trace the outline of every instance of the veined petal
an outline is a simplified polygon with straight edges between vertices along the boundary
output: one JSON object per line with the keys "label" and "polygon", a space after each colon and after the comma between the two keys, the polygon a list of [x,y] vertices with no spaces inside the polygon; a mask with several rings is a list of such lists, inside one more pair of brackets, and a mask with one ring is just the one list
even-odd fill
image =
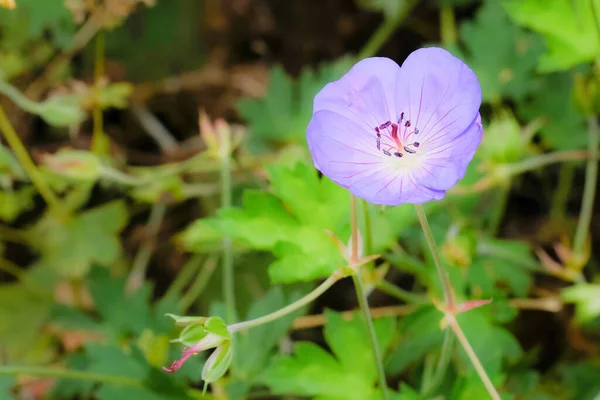
{"label": "veined petal", "polygon": [[315,97],[313,107],[313,113],[323,110],[333,111],[347,118],[368,129],[372,129],[388,121],[394,121],[396,117],[395,96],[391,89],[395,87],[400,67],[391,59],[379,57],[372,57],[360,61],[352,67],[350,71],[338,80],[327,84]]}
{"label": "veined petal", "polygon": [[378,170],[385,169],[389,167],[386,157],[376,149],[375,135],[353,120],[329,110],[321,110],[314,114],[307,129],[307,140],[316,168],[335,182],[347,188],[360,183]]}
{"label": "veined petal", "polygon": [[411,171],[415,181],[426,187],[436,190],[446,191],[455,185],[458,181],[464,177],[468,165],[472,159],[478,146],[481,142],[483,131],[480,114],[465,131],[453,140],[445,143],[423,154],[419,159],[419,167]]}
{"label": "veined petal", "polygon": [[[468,128],[475,119],[481,104],[481,89],[475,73],[464,63],[442,48],[425,48],[414,51],[401,66],[400,73],[395,88],[396,107],[398,112],[404,112],[404,121],[410,121],[410,129],[403,129],[403,137],[406,141],[410,135],[410,140],[417,139],[421,143],[420,153],[427,151],[441,142],[451,140],[460,135]],[[419,134],[411,134],[416,128]]]}

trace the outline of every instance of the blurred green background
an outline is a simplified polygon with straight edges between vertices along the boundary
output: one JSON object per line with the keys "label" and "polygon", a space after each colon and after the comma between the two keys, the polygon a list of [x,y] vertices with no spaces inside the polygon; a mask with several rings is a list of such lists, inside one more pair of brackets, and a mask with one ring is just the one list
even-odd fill
{"label": "blurred green background", "polygon": [[[14,0],[0,3],[0,267],[0,399],[269,399],[368,400],[381,398],[366,333],[355,311],[357,304],[351,281],[343,280],[310,305],[286,317],[234,336],[233,360],[227,374],[202,393],[201,373],[206,353],[191,358],[179,372],[169,375],[160,370],[181,355],[177,326],[165,314],[232,317],[223,270],[234,264],[235,320],[251,319],[279,309],[306,294],[344,262],[327,230],[347,242],[350,232],[348,193],[315,171],[304,140],[315,94],[365,56],[386,56],[399,63],[420,46],[441,45],[463,60],[478,74],[483,94],[484,139],[464,179],[441,201],[425,205],[458,299],[493,299],[493,303],[460,316],[459,322],[504,400],[600,400],[600,273],[596,249],[600,232],[597,208],[598,114],[600,110],[600,0]],[[488,396],[461,348],[440,327],[441,315],[431,303],[442,292],[412,205],[384,208],[358,203],[366,253],[382,256],[363,271],[388,380],[396,400],[440,399],[479,400]],[[223,153],[224,137],[232,138],[231,151]]]}

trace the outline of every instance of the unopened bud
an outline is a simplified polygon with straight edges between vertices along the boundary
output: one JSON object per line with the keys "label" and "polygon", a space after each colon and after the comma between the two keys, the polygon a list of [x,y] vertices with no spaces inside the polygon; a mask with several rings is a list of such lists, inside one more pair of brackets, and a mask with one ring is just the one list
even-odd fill
{"label": "unopened bud", "polygon": [[207,384],[214,382],[223,376],[229,368],[231,364],[233,356],[233,350],[231,341],[226,341],[214,351],[205,363],[202,373],[202,378]]}
{"label": "unopened bud", "polygon": [[90,152],[75,150],[62,150],[56,153],[44,155],[42,159],[44,165],[53,172],[61,175],[80,180],[89,181],[94,181],[99,178],[100,172],[101,162],[95,155]]}

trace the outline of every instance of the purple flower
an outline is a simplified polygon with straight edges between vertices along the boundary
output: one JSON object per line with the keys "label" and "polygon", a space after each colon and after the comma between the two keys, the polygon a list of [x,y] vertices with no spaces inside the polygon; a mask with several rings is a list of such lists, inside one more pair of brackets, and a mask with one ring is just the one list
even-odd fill
{"label": "purple flower", "polygon": [[389,58],[368,58],[359,62],[342,78],[325,86],[315,97],[313,115],[307,130],[307,141],[316,167],[325,175],[357,196],[376,204],[397,205],[405,203],[420,203],[444,198],[446,191],[462,178],[482,138],[482,128],[480,115],[481,91],[476,75],[468,66],[445,50],[438,48],[425,48],[413,52],[400,67]]}

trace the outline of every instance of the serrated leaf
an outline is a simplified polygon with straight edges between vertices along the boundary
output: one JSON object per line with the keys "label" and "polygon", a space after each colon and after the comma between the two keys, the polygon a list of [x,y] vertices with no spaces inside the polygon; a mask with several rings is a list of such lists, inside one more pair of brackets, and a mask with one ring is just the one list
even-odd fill
{"label": "serrated leaf", "polygon": [[[380,393],[374,387],[376,376],[374,363],[363,323],[356,314],[351,321],[347,321],[340,315],[333,312],[327,312],[326,339],[336,357],[310,341],[296,343],[293,357],[279,355],[259,379],[276,393],[315,396],[320,399],[343,399],[354,400],[375,399]],[[394,329],[394,321],[377,319],[375,324],[380,347],[384,352]]]}
{"label": "serrated leaf", "polygon": [[42,262],[66,277],[79,277],[85,275],[93,263],[107,265],[115,261],[121,255],[121,246],[118,234],[125,225],[128,218],[128,213],[123,201],[116,201],[67,218],[58,218],[50,214],[45,215],[37,224],[30,229],[29,234],[36,239],[34,243],[42,257]]}
{"label": "serrated leaf", "polygon": [[4,191],[0,192],[0,220],[8,222],[12,222],[22,213],[31,209],[34,204],[34,197],[36,194],[36,189],[33,187],[23,187],[22,189],[13,191]]}
{"label": "serrated leaf", "polygon": [[499,0],[490,0],[485,2],[479,10],[475,19],[461,24],[460,31],[461,38],[467,50],[466,62],[476,73],[480,82],[484,101],[491,102],[499,102],[503,97],[522,98],[529,89],[528,83],[536,67],[538,58],[543,49],[541,40],[537,35],[526,32],[511,22],[502,7]]}
{"label": "serrated leaf", "polygon": [[587,144],[587,132],[584,116],[578,112],[572,99],[572,89],[573,79],[570,73],[558,73],[549,75],[530,82],[532,89],[531,96],[521,102],[518,108],[521,115],[530,120],[537,118],[544,118],[544,123],[539,134],[543,145],[550,149],[569,150],[584,148]]}
{"label": "serrated leaf", "polygon": [[350,69],[353,60],[349,57],[340,59],[333,64],[321,66],[316,74],[309,70],[304,70],[297,81],[291,80],[281,66],[276,66],[271,69],[266,93],[263,99],[241,100],[236,107],[240,114],[247,120],[255,140],[270,140],[280,142],[304,142],[306,127],[311,117],[313,100],[314,96],[328,83],[339,78]]}

